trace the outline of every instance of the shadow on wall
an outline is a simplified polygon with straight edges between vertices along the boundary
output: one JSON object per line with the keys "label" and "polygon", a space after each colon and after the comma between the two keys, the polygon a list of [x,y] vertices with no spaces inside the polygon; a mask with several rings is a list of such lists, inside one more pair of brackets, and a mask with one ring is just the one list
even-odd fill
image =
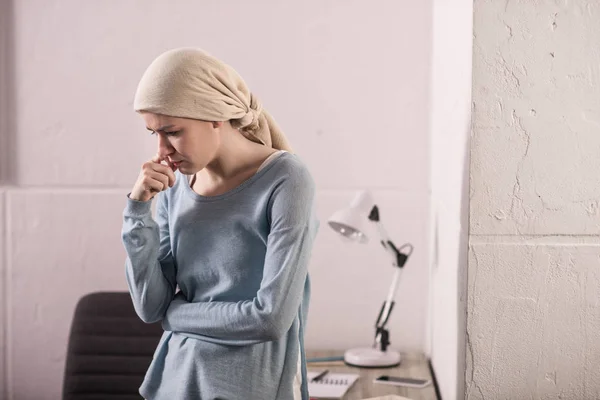
{"label": "shadow on wall", "polygon": [[0,2],[0,10],[0,185],[6,185],[15,184],[17,174],[16,159],[15,155],[17,151],[16,125],[15,86],[15,65],[13,13],[13,1],[8,0]]}
{"label": "shadow on wall", "polygon": [[459,233],[459,243],[457,277],[457,293],[456,297],[457,305],[457,359],[456,369],[457,373],[456,399],[462,399],[466,398],[466,382],[467,332],[468,266],[469,242],[469,233],[470,225],[469,221],[470,209],[470,171],[471,121],[469,120],[465,128],[466,132],[465,148],[463,164],[463,174],[461,183],[460,210],[460,226],[462,227]]}
{"label": "shadow on wall", "polygon": [[[465,399],[467,380],[466,370],[468,357],[467,325],[469,233],[470,201],[470,147],[471,113],[464,109],[464,121],[452,121],[457,128],[443,128],[442,132],[445,136],[438,135],[436,144],[441,162],[434,163],[438,168],[437,175],[434,179],[434,195],[437,200],[434,210],[432,244],[432,283],[431,358],[440,393],[437,395],[445,400]],[[445,142],[439,138],[452,138],[455,143]]]}

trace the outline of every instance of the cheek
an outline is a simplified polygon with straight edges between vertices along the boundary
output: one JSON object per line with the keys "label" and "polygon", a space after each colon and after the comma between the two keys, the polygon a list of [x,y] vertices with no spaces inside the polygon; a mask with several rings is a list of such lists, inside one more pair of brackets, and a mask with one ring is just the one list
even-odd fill
{"label": "cheek", "polygon": [[202,163],[213,157],[217,151],[220,145],[220,138],[217,133],[211,132],[194,132],[194,134],[189,134],[176,139],[172,141],[172,145],[177,152],[189,160],[193,160],[197,162]]}
{"label": "cheek", "polygon": [[212,133],[205,133],[194,138],[193,145],[194,151],[198,156],[205,157],[212,157],[217,150],[220,144],[219,138],[216,134]]}
{"label": "cheek", "polygon": [[174,147],[176,151],[186,158],[190,160],[202,161],[201,159],[205,158],[207,154],[207,149],[205,145],[202,141],[197,138],[184,137],[178,140]]}
{"label": "cheek", "polygon": [[220,140],[221,138],[219,133],[215,132],[211,132],[205,136],[205,145],[207,149],[207,151],[211,153],[215,153],[220,146]]}

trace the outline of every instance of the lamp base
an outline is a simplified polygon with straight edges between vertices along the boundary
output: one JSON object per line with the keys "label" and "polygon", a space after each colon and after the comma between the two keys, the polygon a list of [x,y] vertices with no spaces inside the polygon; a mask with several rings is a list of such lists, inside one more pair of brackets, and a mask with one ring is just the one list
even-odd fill
{"label": "lamp base", "polygon": [[401,360],[401,356],[399,352],[391,350],[382,351],[375,348],[354,348],[346,351],[344,355],[344,360],[347,365],[363,368],[388,368],[398,366]]}

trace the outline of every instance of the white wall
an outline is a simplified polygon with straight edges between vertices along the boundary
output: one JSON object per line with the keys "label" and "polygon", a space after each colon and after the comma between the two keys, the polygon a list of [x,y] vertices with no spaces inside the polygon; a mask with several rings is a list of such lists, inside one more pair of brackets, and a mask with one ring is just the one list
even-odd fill
{"label": "white wall", "polygon": [[432,188],[431,243],[432,251],[431,264],[430,309],[431,317],[429,331],[430,337],[429,350],[443,400],[464,399],[465,342],[466,320],[466,279],[468,244],[469,168],[469,148],[471,109],[472,37],[473,0],[435,0],[433,4],[433,40],[431,106],[431,184]]}
{"label": "white wall", "polygon": [[6,333],[7,329],[6,318],[6,297],[5,282],[6,284],[5,273],[6,258],[5,247],[5,232],[6,226],[5,203],[5,195],[4,190],[0,187],[0,400],[4,400],[6,397],[7,382],[6,384],[6,358],[7,353],[6,342]]}
{"label": "white wall", "polygon": [[309,164],[317,181],[320,216],[324,220],[312,261],[313,297],[306,340],[308,348],[343,348],[372,343],[374,319],[385,296],[393,270],[379,245],[348,247],[330,231],[324,221],[335,209],[345,205],[358,189],[371,188],[379,202],[386,227],[395,242],[412,241],[416,250],[405,270],[391,324],[392,344],[403,350],[424,349],[428,277],[428,112],[431,23],[431,2],[395,1],[309,1],[290,3],[267,1],[206,2],[22,0],[14,2],[14,129],[7,131],[17,139],[7,152],[16,155],[5,190],[7,262],[6,322],[8,391],[11,399],[55,399],[59,396],[67,336],[74,305],[82,294],[97,290],[126,290],[123,267],[125,255],[120,242],[121,215],[126,195],[138,173],[140,163],[154,153],[155,143],[132,110],[132,99],[138,79],[149,62],[162,51],[175,46],[200,46],[235,66],[285,130],[299,155]]}
{"label": "white wall", "polygon": [[474,77],[473,96],[474,108],[472,150],[468,326],[469,345],[467,379],[468,399],[600,399],[600,245],[599,241],[600,163],[600,51],[600,3],[593,1],[569,1],[503,2],[476,0],[475,5]]}

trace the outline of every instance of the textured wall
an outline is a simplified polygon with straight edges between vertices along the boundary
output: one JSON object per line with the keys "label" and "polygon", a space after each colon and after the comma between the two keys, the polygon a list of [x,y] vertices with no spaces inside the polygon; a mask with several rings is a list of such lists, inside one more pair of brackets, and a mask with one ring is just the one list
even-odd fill
{"label": "textured wall", "polygon": [[600,157],[600,101],[599,90],[600,68],[600,4],[596,1],[496,1],[476,0],[475,4],[474,45],[474,128],[471,171],[471,246],[469,266],[467,398],[472,399],[591,399],[600,398],[600,297],[599,243]]}
{"label": "textured wall", "polygon": [[404,273],[390,325],[393,345],[407,351],[424,349],[428,278],[427,239],[428,199],[428,114],[431,13],[431,2],[395,1],[360,1],[249,2],[133,1],[19,0],[14,2],[14,128],[6,132],[16,139],[7,152],[16,156],[10,167],[11,180],[5,187],[6,269],[6,328],[8,389],[13,399],[56,399],[60,390],[67,336],[73,308],[79,297],[88,291],[125,289],[124,254],[120,241],[121,213],[142,161],[154,155],[156,143],[131,109],[136,83],[146,66],[158,53],[175,46],[201,46],[235,66],[288,134],[295,148],[313,171],[318,187],[319,215],[323,223],[311,266],[313,294],[307,337],[308,347],[341,349],[373,342],[373,325],[393,273],[387,257],[376,242],[368,246],[348,246],[326,226],[325,218],[351,200],[356,189],[371,188],[380,204],[383,221],[395,242],[412,241],[416,250]]}

